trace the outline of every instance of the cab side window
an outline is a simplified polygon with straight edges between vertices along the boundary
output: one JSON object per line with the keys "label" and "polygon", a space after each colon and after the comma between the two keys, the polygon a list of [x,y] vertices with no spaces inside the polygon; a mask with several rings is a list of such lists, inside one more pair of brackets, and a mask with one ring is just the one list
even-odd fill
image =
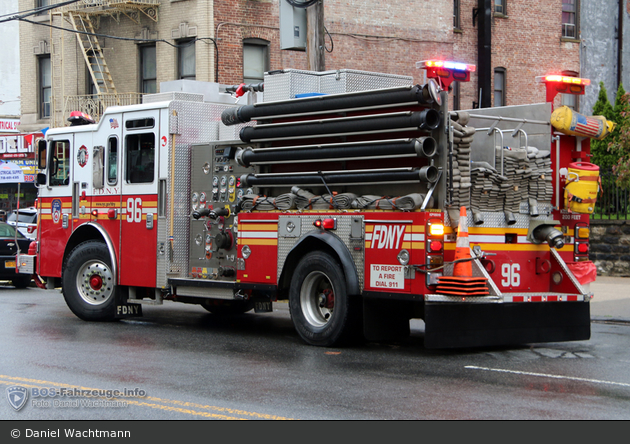
{"label": "cab side window", "polygon": [[125,180],[129,183],[150,183],[154,181],[155,161],[155,137],[154,133],[141,133],[126,136],[125,140],[126,152],[126,161]]}
{"label": "cab side window", "polygon": [[118,172],[118,139],[115,137],[110,137],[108,141],[108,147],[107,170],[107,185],[113,186],[117,184]]}
{"label": "cab side window", "polygon": [[51,142],[50,148],[51,158],[49,164],[51,168],[49,186],[63,186],[69,184],[70,168],[70,142],[67,140],[57,140]]}

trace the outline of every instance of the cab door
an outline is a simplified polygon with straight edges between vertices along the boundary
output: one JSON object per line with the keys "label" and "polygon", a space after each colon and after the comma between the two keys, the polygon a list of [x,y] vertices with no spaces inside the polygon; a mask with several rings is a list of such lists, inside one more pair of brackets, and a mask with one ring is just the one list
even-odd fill
{"label": "cab door", "polygon": [[120,236],[122,199],[121,176],[121,149],[122,131],[121,126],[122,114],[113,114],[107,113],[106,120],[100,130],[100,136],[96,138],[91,159],[93,165],[92,176],[92,209],[98,211],[98,222],[108,234],[114,246],[116,258],[120,258],[121,234]]}
{"label": "cab door", "polygon": [[68,240],[72,231],[73,195],[77,191],[72,179],[74,134],[68,133],[49,136],[44,168],[46,172],[46,183],[39,186],[38,192],[40,217],[38,233],[39,247],[41,253],[37,265],[37,273],[43,276],[61,277],[62,271],[63,254]]}
{"label": "cab door", "polygon": [[119,283],[123,285],[154,288],[156,283],[158,182],[157,178],[160,118],[159,109],[124,113],[123,117],[122,150],[121,154],[122,166],[121,186],[122,190],[121,208],[120,253]]}

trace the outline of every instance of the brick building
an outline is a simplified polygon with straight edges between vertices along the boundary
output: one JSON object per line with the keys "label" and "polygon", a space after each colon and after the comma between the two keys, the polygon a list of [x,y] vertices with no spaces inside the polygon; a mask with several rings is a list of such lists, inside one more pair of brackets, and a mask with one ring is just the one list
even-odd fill
{"label": "brick building", "polygon": [[[181,79],[191,79],[228,85],[257,82],[265,71],[290,68],[308,69],[305,50],[280,50],[279,0],[81,0],[72,4],[33,16],[20,23],[22,131],[38,130],[43,127],[63,125],[70,111],[78,108],[97,116],[110,103],[138,103],[142,93],[159,92],[160,82]],[[544,86],[535,83],[535,76],[550,73],[580,74],[580,45],[576,28],[570,23],[578,23],[578,0],[436,0],[429,2],[406,0],[377,1],[373,0],[324,0],[326,70],[353,69],[413,76],[415,83],[424,83],[424,72],[415,68],[416,61],[432,58],[449,59],[479,65],[470,83],[454,87],[454,103],[461,109],[473,108],[479,101],[479,88],[484,85],[490,101],[481,101],[488,106],[500,101],[504,106],[545,101]],[[19,9],[23,11],[62,0],[19,0]],[[75,30],[93,32],[99,35],[90,41],[81,33],[82,44]],[[485,32],[483,57],[479,58],[479,33]],[[108,68],[88,68],[87,61],[97,66],[103,62]]]}

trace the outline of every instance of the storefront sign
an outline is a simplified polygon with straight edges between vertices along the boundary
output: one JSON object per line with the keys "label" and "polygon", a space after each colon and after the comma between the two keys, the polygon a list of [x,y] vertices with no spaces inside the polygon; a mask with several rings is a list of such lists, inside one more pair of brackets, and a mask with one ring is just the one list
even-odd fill
{"label": "storefront sign", "polygon": [[18,129],[18,125],[20,124],[20,120],[18,119],[12,119],[0,118],[0,132],[19,132]]}

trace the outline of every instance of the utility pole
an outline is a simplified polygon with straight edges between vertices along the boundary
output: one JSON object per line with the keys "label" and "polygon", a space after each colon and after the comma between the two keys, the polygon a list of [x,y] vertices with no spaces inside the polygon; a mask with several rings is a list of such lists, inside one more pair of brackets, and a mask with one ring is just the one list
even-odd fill
{"label": "utility pole", "polygon": [[323,0],[318,0],[315,4],[307,8],[307,50],[308,70],[315,71],[325,71],[324,44],[324,7]]}

